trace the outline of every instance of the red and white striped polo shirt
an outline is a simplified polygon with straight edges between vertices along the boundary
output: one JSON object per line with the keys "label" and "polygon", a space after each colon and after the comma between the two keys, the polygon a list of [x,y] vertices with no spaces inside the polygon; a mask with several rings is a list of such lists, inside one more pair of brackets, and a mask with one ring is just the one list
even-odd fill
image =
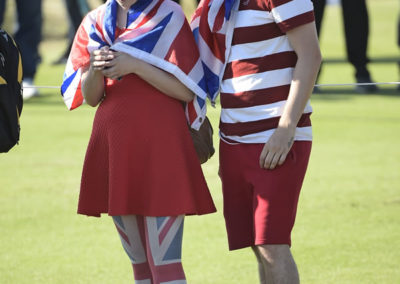
{"label": "red and white striped polo shirt", "polygon": [[[232,143],[265,143],[276,128],[288,96],[293,70],[297,61],[297,56],[290,44],[286,35],[287,31],[304,24],[314,21],[313,6],[310,0],[241,0],[236,17],[231,48],[222,80],[220,94],[221,104],[220,135],[223,140]],[[312,110],[309,101],[296,128],[295,140],[312,140],[312,134],[310,117]]]}

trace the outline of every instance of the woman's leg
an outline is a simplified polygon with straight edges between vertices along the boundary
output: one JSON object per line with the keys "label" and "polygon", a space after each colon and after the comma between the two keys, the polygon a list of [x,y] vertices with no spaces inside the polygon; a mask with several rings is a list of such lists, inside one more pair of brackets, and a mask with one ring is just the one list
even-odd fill
{"label": "woman's leg", "polygon": [[185,284],[186,282],[185,276],[181,260],[181,256],[184,216],[179,216],[167,217],[144,217],[145,223],[145,230],[147,257],[150,267],[153,279],[153,284],[158,284],[167,282],[177,284]]}
{"label": "woman's leg", "polygon": [[134,273],[135,283],[140,284],[152,284],[153,282],[152,276],[148,260],[146,254],[145,232],[144,219],[142,216],[130,215],[126,215],[122,216],[113,216],[113,220],[117,229],[118,230],[123,247],[129,257],[131,261]]}

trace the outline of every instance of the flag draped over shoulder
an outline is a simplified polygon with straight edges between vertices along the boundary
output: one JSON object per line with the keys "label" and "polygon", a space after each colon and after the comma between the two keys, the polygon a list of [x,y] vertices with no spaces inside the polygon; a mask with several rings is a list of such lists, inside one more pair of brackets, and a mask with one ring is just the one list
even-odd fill
{"label": "flag draped over shoulder", "polygon": [[232,12],[237,10],[239,2],[238,0],[202,0],[192,17],[190,25],[200,51],[200,57],[202,61],[206,80],[207,94],[213,104],[218,96],[221,81],[230,49],[233,34],[234,24],[234,18],[235,14]]}
{"label": "flag draped over shoulder", "polygon": [[191,126],[197,130],[200,126],[206,113],[206,100],[207,94],[205,76],[198,49],[189,25],[179,5],[169,0],[139,0],[129,8],[126,30],[116,38],[116,24],[118,4],[115,0],[110,0],[89,13],[84,19],[76,34],[64,75],[61,90],[64,101],[70,110],[76,108],[82,104],[84,100],[81,90],[81,80],[82,70],[89,66],[91,52],[104,46],[108,46],[113,50],[127,53],[174,75],[187,87],[196,94],[195,99],[186,105],[186,116]]}

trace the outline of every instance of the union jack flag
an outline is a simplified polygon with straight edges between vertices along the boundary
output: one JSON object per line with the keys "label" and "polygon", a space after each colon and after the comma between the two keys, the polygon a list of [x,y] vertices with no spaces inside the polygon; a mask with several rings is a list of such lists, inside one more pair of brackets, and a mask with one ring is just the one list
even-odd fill
{"label": "union jack flag", "polygon": [[193,15],[191,21],[191,28],[194,35],[200,51],[200,57],[202,61],[205,75],[208,96],[213,105],[219,93],[219,89],[223,73],[230,48],[233,34],[234,22],[234,13],[231,12],[238,8],[239,1],[235,0],[202,0]]}
{"label": "union jack flag", "polygon": [[73,45],[66,67],[61,88],[61,92],[67,107],[71,110],[81,105],[84,101],[81,90],[81,80],[82,70],[89,65],[91,52],[104,46],[108,46],[114,50],[127,53],[172,74],[177,78],[196,95],[195,99],[186,105],[186,117],[193,128],[198,129],[201,124],[206,113],[206,99],[207,95],[205,75],[197,46],[188,23],[179,5],[169,0],[138,0],[129,10],[126,30],[120,35],[116,37],[116,24],[118,3],[114,0],[110,0],[89,13],[82,22],[75,37]]}
{"label": "union jack flag", "polygon": [[131,215],[125,215],[123,216],[113,216],[113,220],[119,234],[124,249],[131,261],[134,273],[135,283],[151,284],[170,283],[182,284],[186,283],[185,276],[181,261],[182,238],[183,234],[184,216],[154,217]]}

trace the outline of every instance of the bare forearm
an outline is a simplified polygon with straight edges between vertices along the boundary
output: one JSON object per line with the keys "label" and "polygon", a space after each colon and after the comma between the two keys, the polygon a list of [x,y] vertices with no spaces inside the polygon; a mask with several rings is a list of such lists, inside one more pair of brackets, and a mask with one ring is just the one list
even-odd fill
{"label": "bare forearm", "polygon": [[315,29],[315,23],[310,23],[288,32],[288,38],[296,53],[298,58],[294,71],[290,89],[287,101],[282,115],[279,124],[280,127],[286,127],[294,131],[298,122],[311,95],[316,78],[321,62],[321,55]]}
{"label": "bare forearm", "polygon": [[108,78],[115,79],[131,73],[136,74],[148,83],[165,94],[179,100],[188,102],[194,99],[194,94],[173,75],[154,66],[139,59],[122,52],[111,52],[110,56],[113,57],[103,65],[108,67],[102,71],[102,74]]}
{"label": "bare forearm", "polygon": [[91,68],[87,69],[82,75],[82,83],[81,85],[82,89],[82,93],[84,97],[87,104],[94,107],[98,105],[104,95],[104,78],[103,74],[99,71],[94,70]]}
{"label": "bare forearm", "polygon": [[279,122],[279,127],[295,128],[298,122],[311,95],[319,68],[320,64],[320,58],[317,52],[314,56],[311,54],[304,58],[304,57],[299,59],[295,68],[288,98],[283,112],[281,118]]}
{"label": "bare forearm", "polygon": [[140,67],[136,68],[136,74],[153,86],[165,94],[179,100],[187,102],[193,100],[194,96],[193,92],[191,91],[176,78],[175,76],[149,64],[144,62],[140,62]]}
{"label": "bare forearm", "polygon": [[287,155],[293,144],[297,124],[311,95],[321,60],[321,56],[315,28],[315,23],[311,22],[287,32],[289,41],[297,55],[297,61],[293,73],[289,94],[277,128],[265,144],[260,157],[260,167],[266,169],[273,169],[278,165],[282,165],[286,159]]}

